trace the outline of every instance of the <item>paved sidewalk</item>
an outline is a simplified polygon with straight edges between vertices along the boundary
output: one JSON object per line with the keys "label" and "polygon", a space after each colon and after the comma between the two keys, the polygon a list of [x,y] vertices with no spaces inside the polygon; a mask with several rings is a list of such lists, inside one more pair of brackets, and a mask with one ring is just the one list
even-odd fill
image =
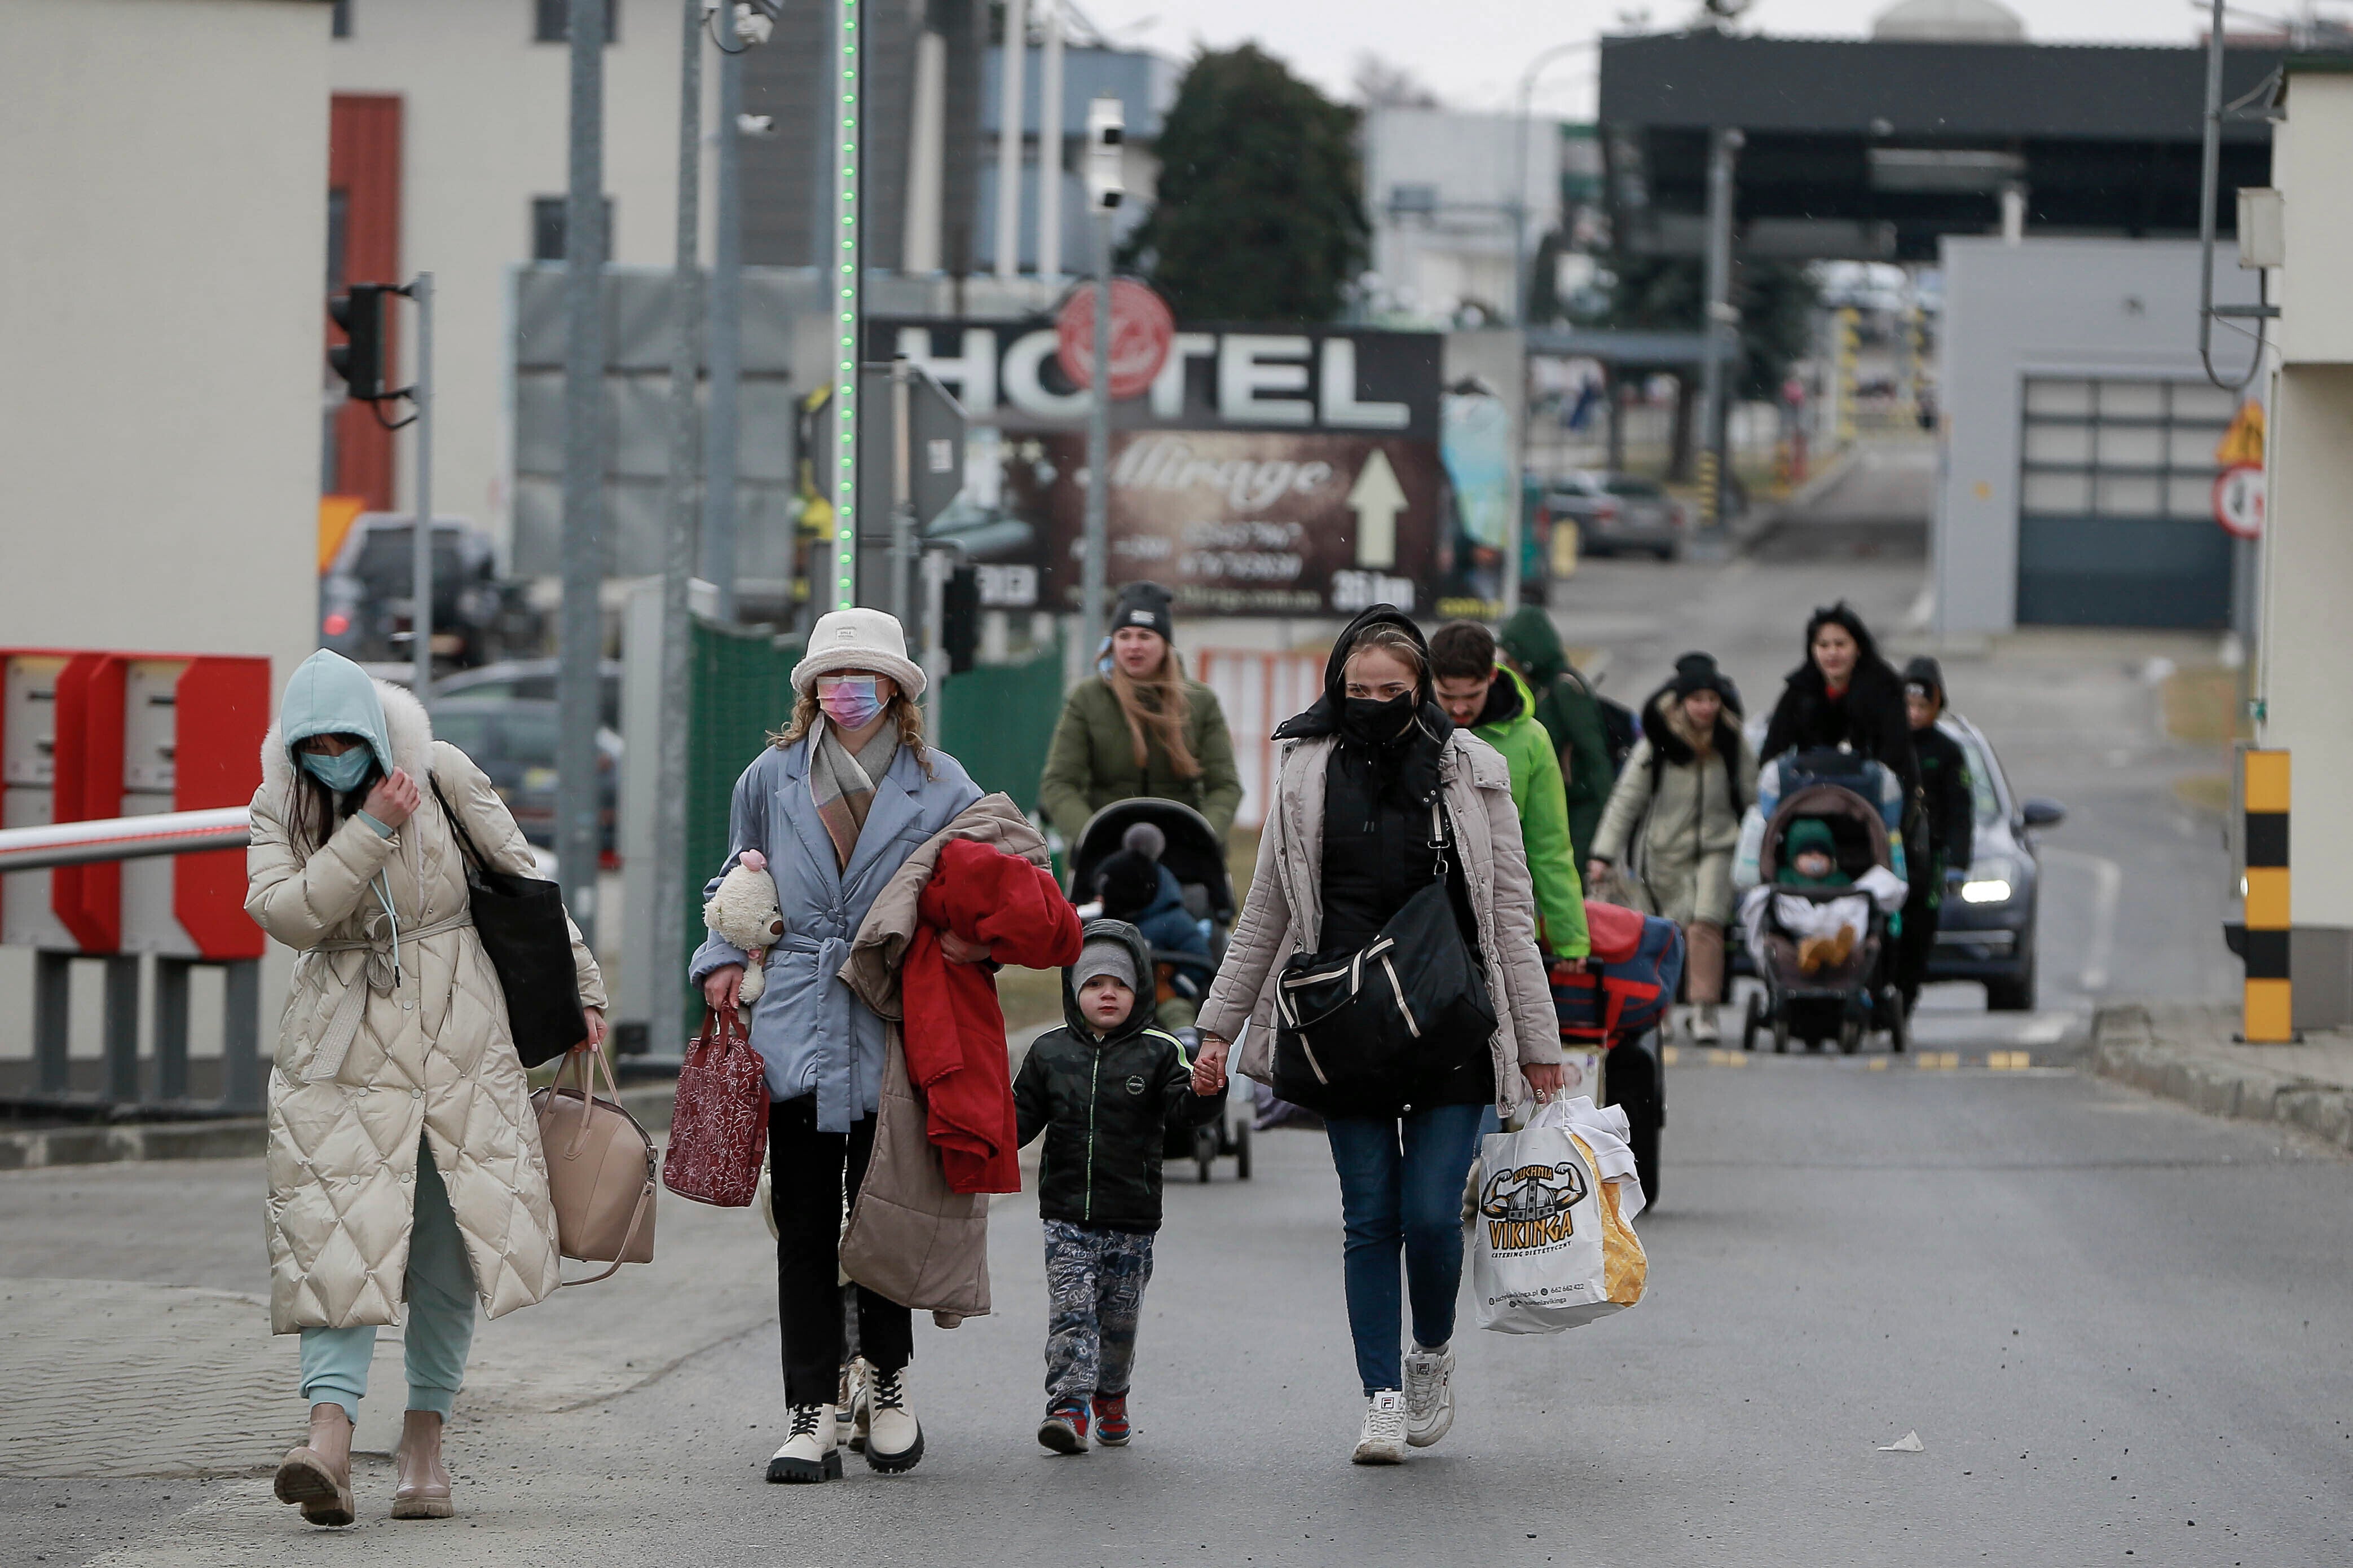
{"label": "paved sidewalk", "polygon": [[2353,1034],[2315,1034],[2299,1045],[2248,1045],[2233,1039],[2240,1022],[2235,1008],[2173,1005],[2114,1006],[2103,1009],[2094,1019],[2092,1058],[2095,1072],[2216,1116],[2292,1126],[2343,1148],[2353,1149]]}

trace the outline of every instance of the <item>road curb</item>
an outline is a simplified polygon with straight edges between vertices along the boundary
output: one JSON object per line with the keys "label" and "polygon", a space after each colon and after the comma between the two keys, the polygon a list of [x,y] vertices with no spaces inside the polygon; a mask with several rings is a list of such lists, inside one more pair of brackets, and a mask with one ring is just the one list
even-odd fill
{"label": "road curb", "polygon": [[[91,1124],[0,1131],[0,1172],[64,1166],[169,1160],[251,1158],[263,1154],[267,1144],[267,1120],[259,1116],[196,1121]],[[620,1091],[620,1101],[650,1132],[666,1132],[670,1123],[675,1085],[663,1083],[628,1087]]]}
{"label": "road curb", "polygon": [[2353,1151],[2353,1088],[2228,1059],[2227,1030],[2196,1042],[2169,1038],[2171,1018],[2137,1005],[2103,1008],[2094,1018],[2091,1060],[2095,1073],[2214,1116],[2290,1126]]}

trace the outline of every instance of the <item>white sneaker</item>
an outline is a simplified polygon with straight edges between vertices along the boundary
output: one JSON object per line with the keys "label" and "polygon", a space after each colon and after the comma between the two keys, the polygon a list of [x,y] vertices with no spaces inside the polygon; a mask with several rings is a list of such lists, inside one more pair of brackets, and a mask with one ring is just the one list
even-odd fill
{"label": "white sneaker", "polygon": [[1380,1390],[1368,1398],[1360,1436],[1352,1457],[1353,1462],[1363,1465],[1402,1463],[1406,1457],[1406,1407],[1403,1394],[1398,1390]]}
{"label": "white sneaker", "polygon": [[871,1468],[889,1475],[913,1469],[923,1458],[925,1440],[919,1422],[906,1406],[902,1371],[887,1372],[869,1366],[865,1390],[870,1404],[865,1457]]}
{"label": "white sneaker", "polygon": [[1720,1043],[1721,1037],[1718,1005],[1709,1004],[1694,1007],[1690,1029],[1691,1039],[1696,1044],[1710,1045]]}
{"label": "white sneaker", "polygon": [[1454,1407],[1450,1377],[1456,1363],[1449,1345],[1426,1350],[1417,1344],[1403,1362],[1406,1441],[1418,1447],[1433,1446],[1451,1429]]}
{"label": "white sneaker", "polygon": [[765,1478],[771,1483],[814,1483],[841,1478],[842,1470],[841,1454],[835,1445],[835,1411],[831,1405],[803,1405],[789,1406],[789,1436],[769,1461]]}

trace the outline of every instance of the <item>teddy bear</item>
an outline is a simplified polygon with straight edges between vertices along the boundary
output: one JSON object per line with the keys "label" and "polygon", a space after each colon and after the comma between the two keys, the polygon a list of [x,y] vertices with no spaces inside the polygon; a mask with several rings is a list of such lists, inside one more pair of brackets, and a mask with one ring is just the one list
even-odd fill
{"label": "teddy bear", "polygon": [[739,999],[747,1010],[765,989],[765,956],[766,951],[786,931],[773,878],[767,873],[765,857],[758,850],[744,850],[734,868],[726,873],[702,911],[707,929],[746,952],[748,959],[739,989]]}

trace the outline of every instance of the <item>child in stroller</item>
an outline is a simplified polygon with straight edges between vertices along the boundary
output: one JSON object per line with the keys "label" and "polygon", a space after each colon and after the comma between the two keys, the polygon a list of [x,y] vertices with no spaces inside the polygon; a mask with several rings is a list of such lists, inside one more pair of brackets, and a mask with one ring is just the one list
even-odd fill
{"label": "child in stroller", "polygon": [[1857,1051],[1866,1030],[1886,1029],[1897,1052],[1908,1045],[1901,1007],[1894,1005],[1887,972],[1888,922],[1905,897],[1899,840],[1889,832],[1883,808],[1866,795],[1878,794],[1880,764],[1865,761],[1852,780],[1791,773],[1777,781],[1772,813],[1758,833],[1755,861],[1742,856],[1738,879],[1749,884],[1741,902],[1743,934],[1765,994],[1751,996],[1744,1022],[1743,1047],[1753,1050],[1757,1034],[1769,1024],[1777,1051],[1786,1051],[1793,1034],[1811,1047],[1835,1036],[1843,1053]]}

